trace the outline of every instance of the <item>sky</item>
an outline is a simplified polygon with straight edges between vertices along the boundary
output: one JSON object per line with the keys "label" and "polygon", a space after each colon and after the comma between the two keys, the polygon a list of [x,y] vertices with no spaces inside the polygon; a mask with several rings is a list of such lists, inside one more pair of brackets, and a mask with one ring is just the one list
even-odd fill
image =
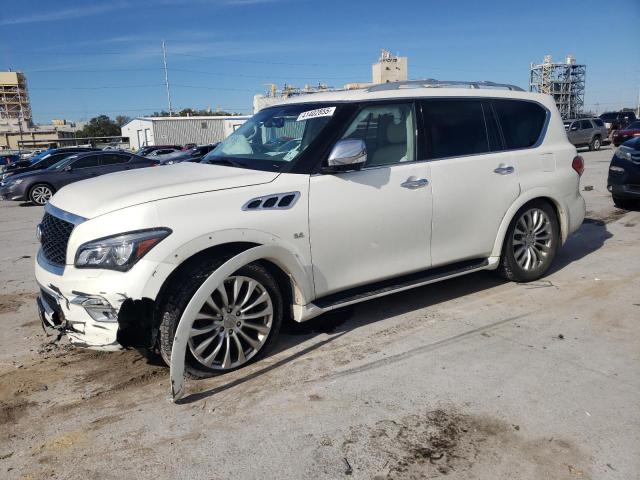
{"label": "sky", "polygon": [[141,116],[167,108],[161,42],[166,41],[168,73],[174,110],[188,107],[251,113],[253,94],[266,92],[268,83],[302,85],[323,82],[338,88],[348,82],[371,81],[371,66],[384,48],[408,58],[409,79],[482,80],[511,83],[528,89],[530,62],[541,63],[546,53],[561,62],[568,53],[587,66],[585,107],[598,113],[626,106],[636,107],[640,86],[640,0],[559,0],[545,3],[513,0],[457,1],[397,0],[390,2],[347,0],[38,0],[4,1],[0,14],[0,70],[12,69],[26,72],[35,122],[48,123],[53,117],[82,122],[99,114]]}

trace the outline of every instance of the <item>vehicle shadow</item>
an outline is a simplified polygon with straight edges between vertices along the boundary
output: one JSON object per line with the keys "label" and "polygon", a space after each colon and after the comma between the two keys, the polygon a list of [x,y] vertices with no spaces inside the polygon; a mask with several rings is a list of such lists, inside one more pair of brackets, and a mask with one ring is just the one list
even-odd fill
{"label": "vehicle shadow", "polygon": [[559,251],[548,273],[551,274],[564,268],[568,265],[587,256],[601,248],[607,240],[614,236],[607,228],[607,224],[604,220],[596,219],[586,218],[580,228],[570,236],[565,244]]}
{"label": "vehicle shadow", "polygon": [[[186,404],[198,401],[235,387],[281,367],[336,340],[343,335],[362,326],[417,310],[433,306],[446,301],[498,286],[507,282],[494,272],[484,271],[413,289],[366,302],[362,304],[328,313],[303,323],[299,323],[289,320],[282,327],[277,344],[267,357],[273,357],[306,341],[310,341],[322,334],[331,334],[330,338],[325,338],[274,363],[263,367],[258,363],[240,370],[240,372],[247,372],[239,378],[235,378],[211,388],[190,394],[181,399],[178,403]],[[223,381],[224,376],[217,378]]]}
{"label": "vehicle shadow", "polygon": [[22,202],[17,206],[22,207],[35,207],[38,206],[30,202]]}

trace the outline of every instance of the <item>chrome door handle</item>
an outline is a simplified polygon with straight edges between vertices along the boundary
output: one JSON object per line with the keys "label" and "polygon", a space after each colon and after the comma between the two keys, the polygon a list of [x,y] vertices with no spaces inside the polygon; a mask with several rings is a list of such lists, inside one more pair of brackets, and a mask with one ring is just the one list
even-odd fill
{"label": "chrome door handle", "polygon": [[513,173],[515,170],[514,166],[503,164],[505,163],[501,163],[495,170],[494,168],[494,172],[499,174],[501,175],[505,175]]}
{"label": "chrome door handle", "polygon": [[425,186],[429,183],[428,179],[424,178],[417,178],[414,176],[410,176],[406,181],[401,184],[402,187],[410,189],[415,189],[420,188]]}

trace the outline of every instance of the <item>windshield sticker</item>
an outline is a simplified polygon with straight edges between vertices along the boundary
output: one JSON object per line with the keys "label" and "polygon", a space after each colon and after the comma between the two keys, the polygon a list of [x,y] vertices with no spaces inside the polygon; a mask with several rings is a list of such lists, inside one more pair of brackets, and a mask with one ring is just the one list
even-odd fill
{"label": "windshield sticker", "polygon": [[302,121],[314,118],[323,117],[329,117],[333,115],[335,111],[336,107],[323,107],[325,108],[314,109],[316,110],[307,111],[300,113],[296,121]]}

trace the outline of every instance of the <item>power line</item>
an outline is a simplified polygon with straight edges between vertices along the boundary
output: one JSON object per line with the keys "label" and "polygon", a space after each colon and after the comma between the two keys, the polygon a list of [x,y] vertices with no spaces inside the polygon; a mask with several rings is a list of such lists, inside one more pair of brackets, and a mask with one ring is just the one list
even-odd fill
{"label": "power line", "polygon": [[140,85],[112,85],[91,87],[75,86],[53,87],[29,87],[29,90],[97,90],[106,89],[141,88],[148,88],[153,87],[164,86],[164,84],[144,84]]}

